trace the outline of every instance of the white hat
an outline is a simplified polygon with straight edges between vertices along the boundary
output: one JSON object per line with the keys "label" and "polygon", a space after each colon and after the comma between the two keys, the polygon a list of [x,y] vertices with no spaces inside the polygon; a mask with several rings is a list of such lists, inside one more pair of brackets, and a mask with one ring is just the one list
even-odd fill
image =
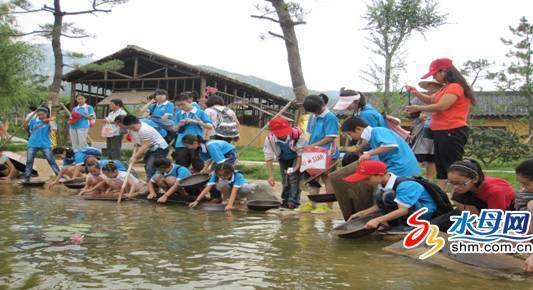
{"label": "white hat", "polygon": [[362,95],[358,94],[354,96],[340,96],[337,102],[333,108],[333,110],[340,111],[345,110],[354,102],[360,100],[361,96]]}

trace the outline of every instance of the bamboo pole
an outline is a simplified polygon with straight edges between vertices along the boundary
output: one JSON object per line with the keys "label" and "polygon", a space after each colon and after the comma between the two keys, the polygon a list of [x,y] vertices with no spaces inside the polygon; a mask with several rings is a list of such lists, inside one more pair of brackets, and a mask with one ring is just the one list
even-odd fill
{"label": "bamboo pole", "polygon": [[[238,153],[238,155],[240,155],[259,137],[262,133],[262,132],[268,128],[268,124],[269,123],[265,124],[249,142],[249,143],[242,148]],[[291,104],[292,105],[294,101],[295,100],[288,102],[277,114],[272,117],[275,118],[281,115],[290,108]]]}
{"label": "bamboo pole", "polygon": [[[120,204],[122,197],[124,191],[128,182],[129,177],[133,166],[135,162],[134,160],[131,160],[130,164],[129,164],[127,172],[125,178],[121,187],[117,201],[117,204]],[[132,156],[135,156],[137,149],[137,145],[134,145]]]}

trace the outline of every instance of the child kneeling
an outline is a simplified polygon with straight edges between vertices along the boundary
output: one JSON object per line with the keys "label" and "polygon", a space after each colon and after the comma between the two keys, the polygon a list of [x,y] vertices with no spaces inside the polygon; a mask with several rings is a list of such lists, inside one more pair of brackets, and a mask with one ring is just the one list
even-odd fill
{"label": "child kneeling", "polygon": [[85,194],[99,194],[98,189],[93,189],[96,187],[105,180],[105,176],[102,173],[102,171],[98,163],[96,163],[87,166],[87,174],[85,182],[85,186],[79,193],[80,197],[81,196]]}
{"label": "child kneeling", "polygon": [[132,175],[118,169],[116,165],[112,162],[110,162],[103,166],[101,170],[105,178],[95,186],[87,191],[93,194],[99,194],[110,195],[114,193],[118,193],[122,190],[122,186],[127,177],[127,182],[124,191],[128,193],[124,196],[131,199],[141,190],[142,186],[138,179]]}
{"label": "child kneeling", "polygon": [[166,158],[161,158],[154,161],[154,166],[157,171],[151,178],[148,184],[149,192],[148,199],[156,198],[157,194],[155,188],[156,186],[163,190],[164,194],[156,201],[159,203],[165,203],[170,195],[171,195],[177,191],[180,185],[180,181],[184,178],[191,176],[191,172],[185,167],[177,164],[173,164],[171,161]]}
{"label": "child kneeling", "polygon": [[234,203],[236,199],[243,200],[247,198],[254,190],[254,186],[248,183],[243,174],[238,171],[236,171],[232,165],[225,163],[217,164],[213,173],[212,173],[207,185],[194,202],[190,203],[191,208],[197,206],[200,201],[212,190],[214,185],[217,190],[221,192],[223,201],[227,201],[225,209],[227,211],[232,211]]}
{"label": "child kneeling", "polygon": [[408,215],[422,208],[427,208],[427,212],[420,217],[427,220],[432,218],[437,211],[437,204],[429,192],[419,182],[411,180],[406,180],[399,183],[398,177],[392,173],[387,172],[387,168],[386,164],[380,161],[368,160],[361,163],[354,174],[345,178],[345,181],[354,183],[363,182],[369,186],[376,188],[374,195],[375,202],[373,206],[367,209],[357,212],[350,217],[349,220],[367,216],[377,213],[383,214],[367,222],[364,228],[371,229],[377,228],[381,225],[396,226],[405,225]]}

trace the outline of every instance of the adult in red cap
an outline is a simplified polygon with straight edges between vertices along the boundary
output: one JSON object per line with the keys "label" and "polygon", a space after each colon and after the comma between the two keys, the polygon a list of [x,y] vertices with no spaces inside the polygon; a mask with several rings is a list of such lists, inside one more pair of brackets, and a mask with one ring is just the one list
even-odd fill
{"label": "adult in red cap", "polygon": [[429,72],[422,77],[424,79],[432,76],[435,81],[445,84],[442,88],[433,95],[426,95],[420,92],[411,86],[406,86],[407,91],[413,94],[422,101],[425,105],[411,105],[406,108],[407,113],[426,112],[432,112],[432,119],[430,125],[431,134],[434,140],[435,154],[435,161],[437,169],[437,179],[439,179],[439,185],[442,189],[446,189],[447,168],[456,161],[462,160],[464,152],[464,147],[467,141],[469,132],[467,120],[471,105],[475,104],[474,93],[461,73],[455,68],[451,59],[445,58],[441,58],[433,61],[430,65]]}
{"label": "adult in red cap", "polygon": [[283,190],[282,193],[282,206],[286,208],[293,209],[297,208],[300,204],[300,195],[301,191],[299,187],[300,176],[299,171],[301,163],[301,157],[304,148],[307,144],[304,134],[298,128],[294,128],[289,124],[288,120],[282,117],[276,117],[269,122],[269,126],[271,133],[266,137],[263,149],[269,176],[268,181],[271,186],[275,186],[275,181],[272,169],[274,159],[278,160],[282,177]]}
{"label": "adult in red cap", "polygon": [[386,225],[402,227],[406,226],[406,219],[409,214],[418,210],[424,207],[428,209],[426,213],[420,217],[424,219],[431,219],[437,210],[437,204],[430,194],[422,184],[412,179],[398,177],[392,173],[388,172],[386,164],[380,161],[372,160],[368,160],[362,162],[357,168],[355,173],[345,178],[344,181],[356,183],[363,182],[367,185],[377,189],[374,193],[375,204],[369,208],[358,212],[352,215],[349,220],[368,216],[374,214],[381,214],[381,215],[369,221],[364,228],[373,229],[382,225]]}

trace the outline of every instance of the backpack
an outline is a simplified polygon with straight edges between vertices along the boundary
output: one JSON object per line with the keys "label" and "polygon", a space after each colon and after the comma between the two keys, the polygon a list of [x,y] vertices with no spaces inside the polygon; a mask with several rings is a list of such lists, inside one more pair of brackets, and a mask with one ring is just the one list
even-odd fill
{"label": "backpack", "polygon": [[228,138],[234,138],[239,137],[239,129],[237,124],[233,118],[229,114],[229,108],[225,108],[222,110],[214,109],[217,113],[217,124],[214,129],[217,136]]}
{"label": "backpack", "polygon": [[397,191],[396,190],[400,183],[406,181],[413,181],[418,183],[423,186],[426,191],[428,192],[435,202],[437,206],[436,211],[431,218],[440,216],[449,213],[453,211],[453,207],[446,193],[437,185],[430,182],[423,177],[417,176],[419,177],[399,177],[397,178],[393,187],[393,190]]}

